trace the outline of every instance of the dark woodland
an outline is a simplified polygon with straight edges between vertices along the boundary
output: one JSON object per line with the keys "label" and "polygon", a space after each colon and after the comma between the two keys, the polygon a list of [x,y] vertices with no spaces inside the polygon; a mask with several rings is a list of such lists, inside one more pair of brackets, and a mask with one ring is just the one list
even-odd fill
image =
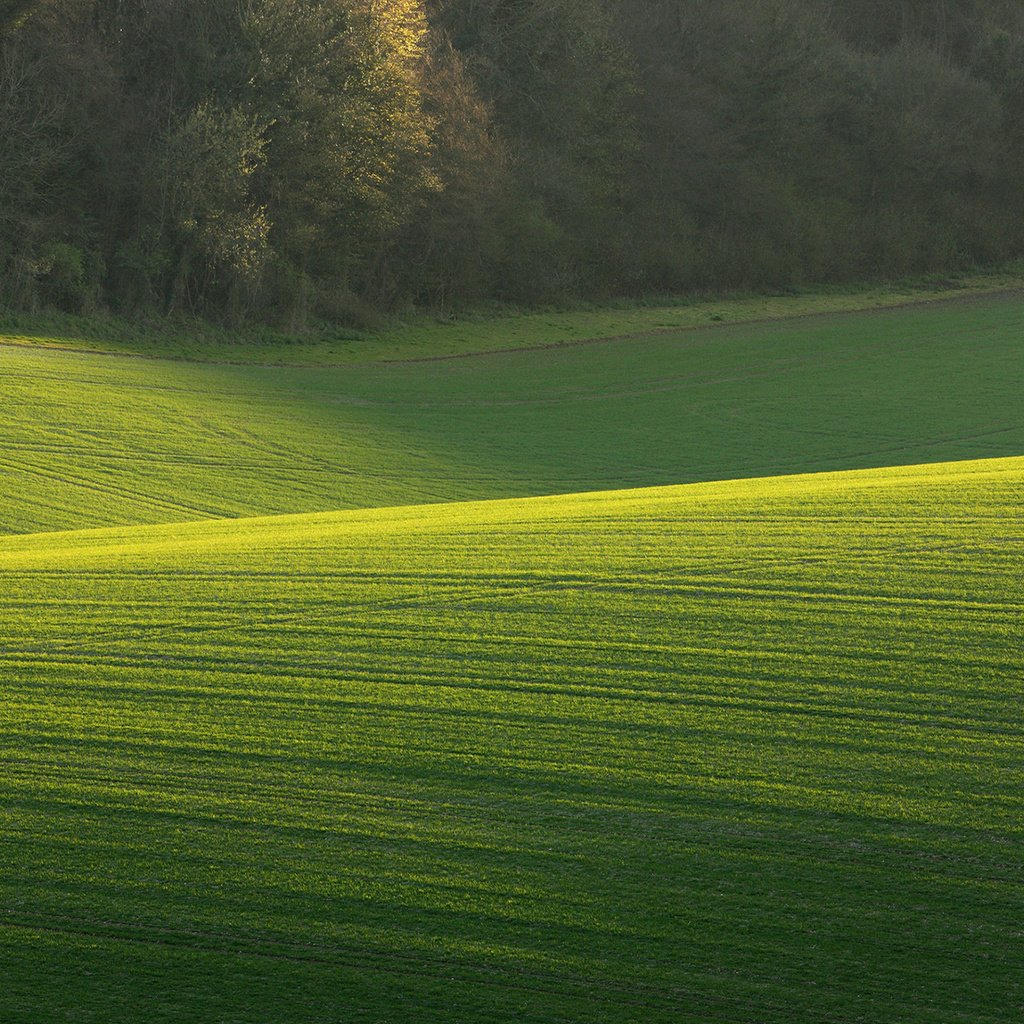
{"label": "dark woodland", "polygon": [[449,309],[500,301],[527,305],[708,290],[774,289],[965,268],[1024,253],[1024,5],[998,0],[332,0],[0,0],[0,305],[15,309],[182,314],[293,325],[314,319],[353,320],[372,310],[418,307]]}

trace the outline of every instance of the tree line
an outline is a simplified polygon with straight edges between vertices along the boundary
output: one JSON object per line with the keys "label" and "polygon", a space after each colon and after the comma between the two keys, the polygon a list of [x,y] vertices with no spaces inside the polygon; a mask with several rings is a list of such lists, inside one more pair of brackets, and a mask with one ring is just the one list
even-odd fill
{"label": "tree line", "polygon": [[1024,5],[1008,0],[0,0],[0,303],[11,308],[178,312],[297,325],[314,318],[353,319],[385,306],[455,307],[495,300],[532,303],[874,278],[996,261],[1024,252]]}

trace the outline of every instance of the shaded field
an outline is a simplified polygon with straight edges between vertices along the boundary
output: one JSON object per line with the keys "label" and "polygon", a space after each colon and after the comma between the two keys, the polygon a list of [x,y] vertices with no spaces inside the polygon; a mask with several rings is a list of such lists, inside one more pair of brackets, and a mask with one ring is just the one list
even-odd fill
{"label": "shaded field", "polygon": [[436,363],[380,363],[316,368],[203,365],[0,345],[0,534],[521,496],[1016,455],[1024,450],[1024,297],[1004,295],[965,302],[680,332],[589,345],[478,356]]}
{"label": "shaded field", "polygon": [[1024,289],[1024,262],[985,272],[932,277],[902,284],[828,287],[793,294],[678,298],[674,300],[531,312],[518,310],[436,317],[424,315],[381,326],[370,332],[335,331],[336,336],[295,337],[268,330],[229,331],[201,322],[144,327],[133,321],[107,317],[41,317],[0,311],[0,346],[9,344],[123,354],[142,357],[250,364],[347,364],[386,360],[456,358],[475,353],[578,343],[594,339],[698,328],[716,323],[746,323],[822,314],[864,311],[935,301],[960,302]]}
{"label": "shaded field", "polygon": [[0,863],[0,1017],[5,1021],[575,1021],[1011,1023],[1024,1015],[1022,901],[1024,874],[1024,592],[1024,458],[541,499],[0,538],[0,669],[3,675]]}

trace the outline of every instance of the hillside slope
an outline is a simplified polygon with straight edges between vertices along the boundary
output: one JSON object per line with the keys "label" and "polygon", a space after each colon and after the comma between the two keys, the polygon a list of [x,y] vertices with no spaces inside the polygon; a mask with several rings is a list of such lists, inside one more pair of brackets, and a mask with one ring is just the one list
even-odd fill
{"label": "hillside slope", "polygon": [[1024,451],[1024,297],[1003,296],[961,303],[690,331],[554,349],[482,355],[450,361],[296,368],[191,364],[0,345],[0,534],[531,495],[1013,455]]}
{"label": "hillside slope", "polygon": [[799,1021],[1010,1024],[1020,1019],[1020,895],[1024,872],[1024,727],[1019,716],[1024,643],[1024,458],[531,500],[0,538],[0,664],[4,676],[0,936],[0,1017],[9,1022],[266,1021]]}

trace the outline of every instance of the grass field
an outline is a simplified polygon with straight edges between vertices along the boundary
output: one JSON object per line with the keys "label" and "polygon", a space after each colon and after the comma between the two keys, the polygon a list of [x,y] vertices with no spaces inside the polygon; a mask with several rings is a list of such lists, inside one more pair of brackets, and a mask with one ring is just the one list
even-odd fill
{"label": "grass field", "polygon": [[[1017,1024],[1024,1016],[1024,294],[696,328],[706,308],[524,317],[499,341],[499,321],[367,345],[295,347],[297,363],[331,355],[332,365],[259,366],[260,348],[235,361],[219,345],[97,353],[67,337],[0,339],[0,1016],[1,1024],[478,1024],[677,1024]],[[560,345],[615,334],[626,317],[647,335]]]}
{"label": "grass field", "polygon": [[0,345],[0,533],[6,533],[548,494],[1024,454],[1024,296],[1017,294],[893,310],[701,329],[604,343],[469,357],[451,361],[386,363],[299,368],[194,364]]}
{"label": "grass field", "polygon": [[1024,458],[549,498],[15,537],[0,539],[0,633],[3,637],[1,1019],[5,1021],[607,1021],[1019,1022],[1023,1013],[1024,735],[1020,712],[1024,608]]}
{"label": "grass field", "polygon": [[721,323],[738,324],[822,314],[836,314],[892,308],[944,299],[958,301],[1024,290],[1024,261],[982,272],[932,276],[884,285],[825,286],[792,294],[695,297],[538,311],[502,310],[435,317],[418,315],[383,323],[371,331],[330,328],[298,335],[266,330],[216,328],[205,322],[159,322],[146,326],[112,317],[44,317],[0,312],[0,336],[8,344],[207,362],[228,362],[246,365],[328,364],[333,365],[397,360],[451,358],[479,352],[542,348],[593,340],[693,329]]}

